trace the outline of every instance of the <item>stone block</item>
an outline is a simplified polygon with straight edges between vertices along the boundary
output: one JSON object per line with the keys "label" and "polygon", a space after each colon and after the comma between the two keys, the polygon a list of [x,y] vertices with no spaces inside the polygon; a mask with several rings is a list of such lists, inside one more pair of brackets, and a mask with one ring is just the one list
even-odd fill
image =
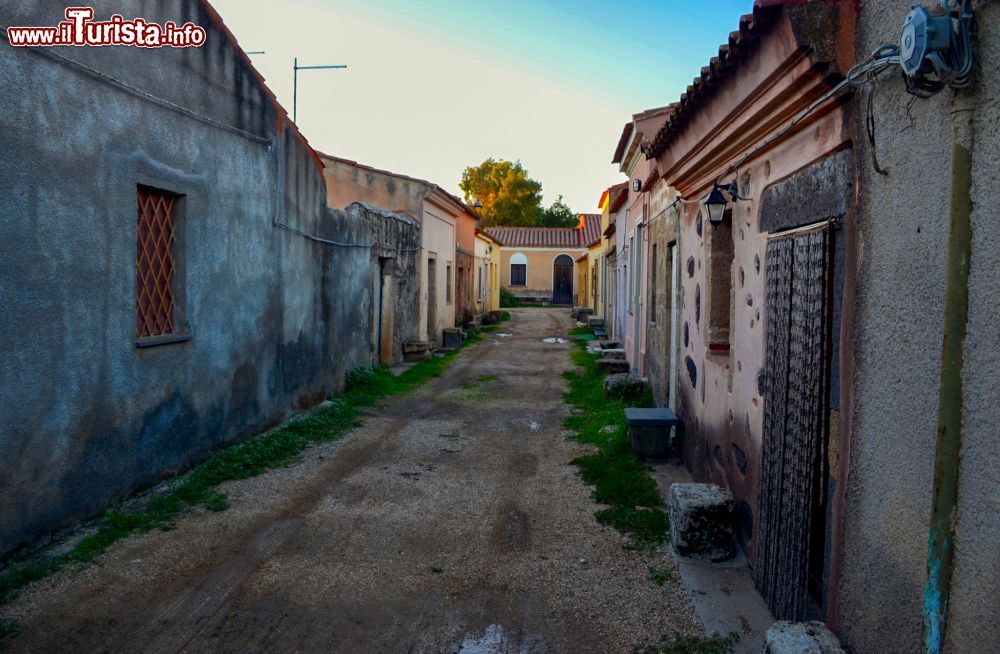
{"label": "stone block", "polygon": [[404,353],[409,354],[427,352],[433,349],[433,343],[426,341],[414,341],[412,342],[408,342],[404,344]]}
{"label": "stone block", "polygon": [[676,429],[677,438],[683,437],[683,422],[670,408],[643,408],[633,407],[625,410],[629,439],[632,450],[641,458],[665,458],[672,454],[675,439],[671,439],[671,431]]}
{"label": "stone block", "polygon": [[620,359],[602,359],[595,362],[598,371],[606,372],[610,374],[623,373],[627,373],[629,370],[629,365],[627,361]]}
{"label": "stone block", "polygon": [[817,621],[801,622],[777,621],[766,631],[764,654],[845,654],[837,638],[827,627],[824,623]]}
{"label": "stone block", "polygon": [[599,346],[603,349],[617,349],[621,347],[620,341],[601,341]]}
{"label": "stone block", "polygon": [[604,391],[606,395],[613,397],[637,397],[643,394],[648,384],[648,380],[643,377],[633,376],[626,373],[620,373],[607,376],[604,381]]}
{"label": "stone block", "polygon": [[717,562],[733,558],[736,552],[733,538],[732,515],[734,500],[731,493],[714,484],[686,483],[675,483],[670,488],[668,502],[671,536],[676,551],[681,555],[704,561]]}
{"label": "stone block", "polygon": [[608,359],[626,359],[626,351],[621,348],[602,348],[602,352],[603,358]]}
{"label": "stone block", "polygon": [[596,327],[604,328],[605,324],[604,318],[598,317],[588,316],[586,320],[588,327],[592,329]]}

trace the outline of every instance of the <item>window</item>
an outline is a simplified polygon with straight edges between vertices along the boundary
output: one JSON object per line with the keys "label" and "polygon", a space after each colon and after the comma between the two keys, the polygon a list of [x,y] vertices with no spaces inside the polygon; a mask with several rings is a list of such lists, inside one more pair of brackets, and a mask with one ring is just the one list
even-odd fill
{"label": "window", "polygon": [[173,193],[144,186],[137,186],[137,242],[135,272],[136,335],[140,340],[174,335],[178,332],[175,311],[177,268],[175,259],[177,215],[182,196]]}
{"label": "window", "polygon": [[510,271],[510,286],[526,286],[526,273],[527,261],[525,255],[516,252],[511,258]]}
{"label": "window", "polygon": [[450,261],[446,265],[446,303],[451,305],[452,301],[452,266]]}
{"label": "window", "polygon": [[706,340],[709,351],[727,352],[730,348],[730,318],[732,303],[732,271],[734,259],[734,250],[732,232],[732,218],[728,210],[722,223],[707,230],[709,256],[708,256],[706,276],[707,308],[707,329]]}

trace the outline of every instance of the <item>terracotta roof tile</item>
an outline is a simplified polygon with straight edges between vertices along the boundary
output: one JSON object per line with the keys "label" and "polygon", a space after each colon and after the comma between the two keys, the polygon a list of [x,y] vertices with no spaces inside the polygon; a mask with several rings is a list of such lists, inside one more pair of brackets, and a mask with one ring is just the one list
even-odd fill
{"label": "terracotta roof tile", "polygon": [[575,228],[521,227],[487,227],[484,231],[492,238],[505,247],[532,247],[583,248],[600,238],[600,230],[601,218],[599,214],[582,214],[583,226]]}

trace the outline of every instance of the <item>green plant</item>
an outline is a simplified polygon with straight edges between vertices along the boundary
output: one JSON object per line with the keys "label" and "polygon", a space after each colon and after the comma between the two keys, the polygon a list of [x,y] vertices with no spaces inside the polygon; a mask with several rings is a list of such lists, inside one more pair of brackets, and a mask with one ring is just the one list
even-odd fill
{"label": "green plant", "polygon": [[658,566],[653,566],[649,568],[649,578],[655,585],[662,586],[668,581],[674,581],[676,577],[672,570],[665,564],[662,564]]}
{"label": "green plant", "polygon": [[596,453],[576,457],[573,462],[579,469],[583,479],[594,486],[594,499],[609,507],[596,512],[598,522],[612,526],[629,537],[628,547],[640,549],[655,548],[668,540],[669,522],[654,481],[649,477],[646,466],[632,452],[628,439],[624,411],[627,406],[652,406],[652,398],[648,390],[640,397],[629,400],[605,397],[603,386],[605,374],[598,371],[594,365],[599,356],[588,354],[585,349],[589,334],[585,327],[570,331],[570,337],[579,347],[570,355],[577,368],[565,374],[569,388],[563,397],[578,410],[566,418],[564,423],[580,442],[596,445]]}
{"label": "green plant", "polygon": [[665,635],[661,637],[661,642],[657,645],[633,648],[633,654],[732,654],[733,648],[740,638],[738,632],[732,632],[726,636],[715,633],[707,637],[697,636],[685,636],[675,631],[672,638]]}
{"label": "green plant", "polygon": [[0,652],[6,649],[12,639],[17,636],[21,628],[15,623],[0,619]]}
{"label": "green plant", "polygon": [[500,308],[515,308],[520,306],[520,303],[515,295],[507,289],[502,288],[500,291]]}
{"label": "green plant", "polygon": [[[69,564],[86,564],[119,540],[137,532],[144,533],[154,529],[169,530],[180,515],[198,507],[214,511],[225,510],[229,506],[225,496],[216,489],[223,482],[248,478],[291,463],[304,450],[313,444],[336,440],[358,425],[366,410],[385,397],[410,391],[432,378],[440,376],[459,349],[443,357],[424,360],[396,377],[386,367],[358,368],[347,372],[345,391],[324,406],[280,428],[222,449],[184,475],[173,488],[152,500],[142,509],[129,513],[109,509],[96,520],[96,530],[68,551],[59,555],[10,566],[0,576],[0,604],[9,601],[26,585],[42,579]],[[477,339],[466,339],[463,346]]]}

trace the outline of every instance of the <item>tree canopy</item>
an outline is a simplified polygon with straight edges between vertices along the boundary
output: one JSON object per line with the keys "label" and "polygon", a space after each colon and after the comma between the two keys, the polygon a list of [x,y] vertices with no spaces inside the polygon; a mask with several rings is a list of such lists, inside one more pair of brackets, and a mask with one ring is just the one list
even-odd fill
{"label": "tree canopy", "polygon": [[479,209],[483,227],[496,226],[575,226],[578,218],[562,200],[561,196],[550,208],[542,209],[542,184],[531,178],[521,163],[490,158],[477,166],[469,166],[463,172],[460,187],[468,204],[478,202],[483,206]]}

